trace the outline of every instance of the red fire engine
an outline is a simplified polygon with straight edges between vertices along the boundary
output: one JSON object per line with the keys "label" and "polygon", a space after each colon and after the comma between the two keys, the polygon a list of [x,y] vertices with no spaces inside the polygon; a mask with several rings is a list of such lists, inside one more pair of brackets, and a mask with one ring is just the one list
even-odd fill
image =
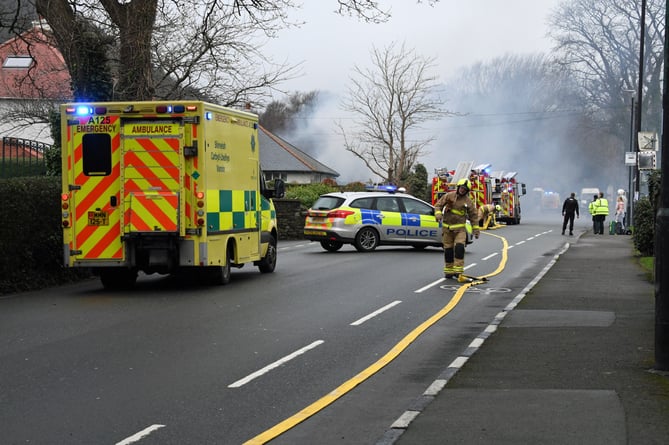
{"label": "red fire engine", "polygon": [[491,172],[491,164],[482,164],[472,167],[473,162],[460,162],[456,170],[449,170],[444,168],[436,170],[432,181],[431,196],[433,206],[442,194],[455,189],[456,182],[463,178],[469,178],[471,186],[470,196],[477,208],[489,204],[501,206],[501,210],[495,212],[495,221],[504,222],[508,225],[519,223],[521,215],[520,204],[520,196],[526,193],[525,184],[516,182],[516,172]]}

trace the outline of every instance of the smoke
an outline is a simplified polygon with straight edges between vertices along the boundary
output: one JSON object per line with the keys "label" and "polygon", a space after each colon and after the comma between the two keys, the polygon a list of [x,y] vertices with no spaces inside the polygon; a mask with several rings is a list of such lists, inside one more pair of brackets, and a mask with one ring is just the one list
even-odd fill
{"label": "smoke", "polygon": [[295,116],[291,130],[281,136],[290,143],[340,174],[336,181],[340,184],[346,184],[352,182],[376,182],[380,180],[368,170],[362,160],[346,150],[344,144],[344,140],[339,131],[337,124],[341,123],[346,130],[356,117],[345,113],[340,107],[341,98],[338,94],[326,91],[319,91],[314,105],[303,110]]}
{"label": "smoke", "polygon": [[[620,188],[627,190],[628,178],[623,162],[627,143],[611,136],[585,113],[575,86],[550,64],[543,55],[527,56],[506,56],[487,63],[478,63],[462,70],[442,86],[448,97],[444,107],[457,115],[426,123],[412,130],[408,137],[416,140],[435,139],[418,162],[425,165],[430,177],[437,168],[455,169],[460,161],[473,161],[474,165],[490,163],[493,171],[517,172],[516,180],[526,184],[528,193],[535,187],[559,193],[562,199],[587,187],[596,187],[610,195]],[[344,112],[340,106],[341,96],[336,93],[320,91],[314,107],[297,116],[292,131],[282,137],[339,173],[338,183],[378,181],[361,160],[345,150],[343,137],[338,133],[337,123],[352,132],[357,116]],[[619,159],[609,153],[619,153]]]}

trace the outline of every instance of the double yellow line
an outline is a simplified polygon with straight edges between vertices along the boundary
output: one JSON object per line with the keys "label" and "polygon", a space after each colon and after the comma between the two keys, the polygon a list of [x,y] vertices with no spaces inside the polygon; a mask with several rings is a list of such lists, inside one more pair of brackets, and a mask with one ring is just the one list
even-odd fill
{"label": "double yellow line", "polygon": [[[244,443],[244,445],[255,445],[264,444],[284,433],[325,408],[366,380],[391,362],[424,332],[455,308],[468,288],[472,286],[472,282],[461,285],[448,303],[440,310],[413,330],[377,361],[321,398],[298,412]],[[482,276],[487,278],[499,274],[505,267],[508,256],[508,243],[506,238],[486,232],[481,232],[486,235],[498,238],[503,242],[502,258],[496,270],[489,274]]]}

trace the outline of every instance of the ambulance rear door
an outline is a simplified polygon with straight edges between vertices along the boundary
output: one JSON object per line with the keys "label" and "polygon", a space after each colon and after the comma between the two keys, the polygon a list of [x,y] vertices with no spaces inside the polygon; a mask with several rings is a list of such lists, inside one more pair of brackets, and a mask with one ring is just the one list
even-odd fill
{"label": "ambulance rear door", "polygon": [[163,233],[178,234],[182,223],[179,216],[180,204],[180,181],[183,164],[181,155],[183,144],[183,124],[181,118],[124,118],[121,131],[121,166],[123,206],[123,234],[159,234]]}
{"label": "ambulance rear door", "polygon": [[72,208],[72,236],[69,255],[71,263],[92,264],[96,262],[118,264],[124,260],[124,255],[121,238],[120,181],[119,116],[97,115],[68,116],[66,141],[67,147],[67,186],[69,190]]}

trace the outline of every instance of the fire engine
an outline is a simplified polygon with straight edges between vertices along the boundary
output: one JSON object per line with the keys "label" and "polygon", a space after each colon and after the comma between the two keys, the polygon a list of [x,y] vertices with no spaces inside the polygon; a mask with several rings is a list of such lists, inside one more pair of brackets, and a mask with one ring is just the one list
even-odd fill
{"label": "fire engine", "polygon": [[495,191],[492,198],[502,207],[497,218],[497,222],[504,222],[508,225],[519,224],[521,220],[521,210],[520,197],[526,194],[526,184],[520,183],[515,179],[517,172],[507,172],[509,173],[500,172],[495,177]]}
{"label": "fire engine", "polygon": [[133,286],[139,272],[164,274],[184,270],[201,270],[210,281],[223,285],[229,282],[231,267],[241,267],[246,263],[252,263],[265,273],[275,271],[278,237],[275,211],[271,198],[281,193],[282,183],[273,190],[265,188],[259,161],[258,120],[256,115],[199,101],[174,101],[74,103],[61,105],[62,155],[62,192],[61,199],[65,267],[86,267],[99,275],[105,288],[127,288]]}
{"label": "fire engine", "polygon": [[474,166],[473,162],[464,161],[459,163],[455,171],[444,168],[436,170],[432,182],[431,192],[432,204],[434,205],[441,195],[449,191],[455,190],[455,185],[459,179],[468,178],[471,184],[470,196],[477,208],[489,204],[502,207],[500,211],[495,211],[494,220],[498,222],[503,222],[509,225],[519,223],[521,218],[520,197],[526,193],[525,183],[518,183],[515,178],[518,173],[514,172],[507,173],[491,171],[491,164],[481,164]]}

